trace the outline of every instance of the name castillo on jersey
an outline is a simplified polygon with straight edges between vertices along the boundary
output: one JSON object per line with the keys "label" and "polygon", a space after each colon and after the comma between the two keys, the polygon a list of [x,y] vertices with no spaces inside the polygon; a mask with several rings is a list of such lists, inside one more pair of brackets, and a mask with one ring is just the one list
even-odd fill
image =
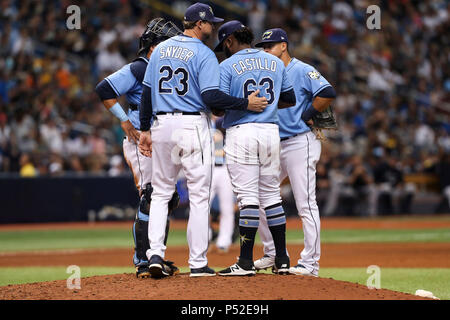
{"label": "name castillo on jersey", "polygon": [[169,46],[165,47],[161,47],[160,50],[160,59],[178,59],[183,61],[187,63],[190,59],[194,57],[194,53],[193,51],[186,48],[181,47],[177,46]]}
{"label": "name castillo on jersey", "polygon": [[259,58],[247,58],[245,59],[240,60],[236,63],[232,64],[232,68],[233,68],[237,75],[241,75],[246,72],[251,71],[259,70],[270,71],[275,73],[277,70],[277,65],[276,61],[271,59],[271,61],[268,60],[270,59],[264,58],[265,59]]}

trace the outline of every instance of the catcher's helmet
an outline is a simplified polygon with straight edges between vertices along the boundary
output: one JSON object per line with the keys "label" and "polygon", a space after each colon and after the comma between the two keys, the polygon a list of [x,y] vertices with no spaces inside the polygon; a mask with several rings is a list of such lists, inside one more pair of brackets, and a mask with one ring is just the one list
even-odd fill
{"label": "catcher's helmet", "polygon": [[153,45],[155,45],[169,38],[182,33],[182,32],[172,21],[167,21],[163,18],[155,18],[148,23],[146,29],[140,38],[139,49],[137,55],[146,54],[149,48]]}

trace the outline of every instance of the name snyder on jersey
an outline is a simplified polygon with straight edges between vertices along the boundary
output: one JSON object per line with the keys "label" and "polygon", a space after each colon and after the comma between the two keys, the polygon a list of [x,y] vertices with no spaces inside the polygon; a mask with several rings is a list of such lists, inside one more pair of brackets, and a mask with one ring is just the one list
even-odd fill
{"label": "name snyder on jersey", "polygon": [[160,48],[160,59],[179,59],[185,62],[187,62],[194,56],[194,52],[188,49],[181,47],[175,46],[171,46],[163,47],[165,46],[161,47]]}
{"label": "name snyder on jersey", "polygon": [[240,75],[244,73],[244,72],[258,70],[265,70],[273,72],[276,72],[277,66],[277,64],[275,60],[271,60],[270,63],[267,58],[263,59],[261,58],[248,58],[246,59],[240,60],[236,63],[232,64],[232,67],[237,74]]}

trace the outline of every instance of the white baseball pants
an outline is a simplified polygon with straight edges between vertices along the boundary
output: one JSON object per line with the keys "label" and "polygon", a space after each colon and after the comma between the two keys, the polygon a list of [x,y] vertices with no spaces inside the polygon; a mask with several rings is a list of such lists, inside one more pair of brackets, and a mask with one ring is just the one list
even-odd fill
{"label": "white baseball pants", "polygon": [[151,246],[146,255],[150,259],[152,255],[158,255],[164,258],[166,248],[164,240],[168,209],[168,203],[172,196],[179,171],[182,169],[187,181],[190,205],[190,210],[187,228],[187,238],[190,252],[188,261],[190,268],[201,268],[207,265],[207,253],[209,241],[208,235],[209,231],[210,192],[211,186],[213,145],[210,130],[210,120],[206,114],[194,115],[170,114],[166,115],[158,115],[151,128],[152,140],[152,153],[153,171],[152,182],[153,190],[150,208],[149,229],[149,238]]}
{"label": "white baseball pants", "polygon": [[152,173],[152,158],[144,156],[139,152],[137,144],[125,137],[123,144],[123,151],[124,157],[128,165],[132,172],[134,179],[135,184],[138,191],[142,190],[146,184],[151,183]]}
{"label": "white baseball pants", "polygon": [[211,192],[210,203],[217,194],[219,201],[220,212],[219,225],[219,233],[216,242],[217,247],[227,248],[231,245],[235,222],[234,211],[234,196],[231,183],[227,169],[225,165],[221,166],[215,166],[213,172]]}
{"label": "white baseball pants", "polygon": [[[307,132],[281,142],[281,168],[280,181],[283,181],[288,175],[295,200],[299,216],[301,216],[304,235],[304,248],[297,263],[304,265],[313,274],[318,275],[320,254],[321,253],[320,240],[320,219],[318,207],[316,201],[316,165],[320,158],[321,150],[321,143],[312,132]],[[262,242],[264,246],[264,254],[271,256],[275,256],[275,248],[265,215],[260,209],[260,223],[258,231]]]}
{"label": "white baseball pants", "polygon": [[281,202],[280,189],[279,185],[280,165],[280,147],[278,125],[267,123],[247,123],[245,124],[237,125],[227,129],[226,136],[225,149],[227,166],[233,187],[233,191],[237,196],[238,205],[240,209],[249,205],[255,205],[265,208]]}

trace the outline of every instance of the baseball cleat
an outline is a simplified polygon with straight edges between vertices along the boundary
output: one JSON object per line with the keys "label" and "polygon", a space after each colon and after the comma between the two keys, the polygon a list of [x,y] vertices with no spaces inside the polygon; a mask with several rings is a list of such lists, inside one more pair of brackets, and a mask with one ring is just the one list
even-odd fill
{"label": "baseball cleat", "polygon": [[272,270],[274,274],[275,273],[281,275],[289,275],[290,273],[290,260],[288,256],[283,256],[285,257],[275,257],[275,265]]}
{"label": "baseball cleat", "polygon": [[275,257],[267,256],[269,255],[264,255],[263,257],[259,259],[254,262],[254,266],[257,271],[264,270],[275,266]]}
{"label": "baseball cleat", "polygon": [[195,268],[191,269],[190,277],[199,277],[212,276],[216,276],[216,275],[215,271],[207,266],[206,266],[202,268]]}
{"label": "baseball cleat", "polygon": [[224,276],[252,276],[256,274],[255,266],[254,266],[252,261],[247,261],[240,259],[239,260],[236,264],[235,264],[225,269],[218,272],[219,275]]}
{"label": "baseball cleat", "polygon": [[289,272],[292,274],[298,275],[309,276],[318,277],[318,275],[314,274],[308,270],[307,271],[306,267],[301,264],[299,264],[295,266],[289,268]]}
{"label": "baseball cleat", "polygon": [[151,275],[151,277],[156,278],[162,278],[168,276],[169,276],[169,274],[166,270],[164,266],[164,261],[161,257],[157,255],[153,255],[150,259],[149,264],[149,271]]}
{"label": "baseball cleat", "polygon": [[136,266],[136,277],[139,278],[149,278],[150,276],[150,272],[149,267],[146,263],[146,265]]}
{"label": "baseball cleat", "polygon": [[178,274],[180,272],[179,268],[174,265],[174,262],[170,261],[164,261],[163,264],[163,266],[166,272],[171,276]]}

